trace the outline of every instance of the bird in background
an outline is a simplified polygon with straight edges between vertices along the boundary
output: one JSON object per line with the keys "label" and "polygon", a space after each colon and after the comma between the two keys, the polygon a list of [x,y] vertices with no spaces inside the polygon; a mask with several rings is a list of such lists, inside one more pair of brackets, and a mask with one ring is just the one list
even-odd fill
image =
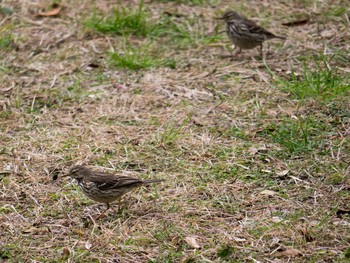
{"label": "bird in background", "polygon": [[66,176],[76,179],[79,186],[86,196],[95,201],[106,204],[107,208],[98,218],[107,211],[110,207],[110,203],[114,201],[118,200],[118,210],[119,210],[121,201],[121,197],[130,191],[136,188],[152,183],[156,183],[164,181],[163,179],[159,179],[141,180],[140,179],[126,176],[120,176],[113,174],[101,172],[97,172],[90,169],[81,165],[77,165],[72,167],[69,172]]}
{"label": "bird in background", "polygon": [[287,38],[280,36],[274,35],[274,34],[259,26],[253,21],[250,20],[245,17],[240,15],[236,12],[231,10],[227,10],[223,15],[223,16],[218,18],[219,20],[223,20],[227,23],[227,27],[226,31],[229,38],[234,45],[240,49],[235,55],[239,54],[242,49],[252,49],[260,45],[260,53],[263,58],[263,42],[271,39],[276,38],[285,40]]}

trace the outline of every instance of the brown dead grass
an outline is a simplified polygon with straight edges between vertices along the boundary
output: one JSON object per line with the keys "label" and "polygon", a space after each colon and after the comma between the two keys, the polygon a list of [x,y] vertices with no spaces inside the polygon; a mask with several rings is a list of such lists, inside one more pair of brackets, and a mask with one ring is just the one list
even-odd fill
{"label": "brown dead grass", "polygon": [[[222,56],[229,53],[226,40],[183,50],[173,49],[178,62],[176,69],[162,68],[134,71],[113,68],[107,62],[106,51],[120,46],[121,38],[88,32],[80,22],[97,8],[109,14],[116,1],[62,1],[63,9],[58,17],[38,18],[36,13],[47,10],[51,1],[2,1],[0,7],[10,7],[15,13],[9,17],[1,16],[0,31],[8,24],[13,36],[13,44],[10,49],[0,51],[1,105],[0,186],[0,260],[11,262],[219,262],[344,262],[349,258],[349,214],[339,215],[340,210],[349,211],[349,98],[336,99],[334,110],[314,100],[308,100],[303,104],[277,89],[264,63],[257,55],[257,50],[243,52],[234,62]],[[271,42],[265,44],[266,63],[274,74],[285,78],[293,70],[301,70],[300,57],[337,48],[347,51],[350,42],[348,16],[324,15],[330,10],[346,5],[346,1],[312,2],[305,4],[287,1],[245,1],[235,4],[224,0],[217,6],[191,6],[145,1],[155,18],[166,12],[177,13],[180,20],[190,16],[201,16],[211,34],[217,23],[213,18],[228,7],[237,8],[277,34],[289,36],[285,43]],[[165,183],[140,190],[126,196],[127,204],[121,212],[110,211],[105,219],[93,220],[104,208],[84,197],[74,182],[61,178],[71,164],[81,163],[105,171],[115,171],[144,178],[164,178]],[[334,127],[325,135],[328,152],[283,156],[284,147],[260,135],[271,123],[297,116],[325,117]],[[310,23],[299,27],[282,27],[280,23],[293,20],[293,14],[313,14]],[[176,130],[189,115],[189,120],[170,144],[165,137],[173,126]],[[342,72],[350,72],[347,62],[335,61]],[[137,6],[137,1],[121,1],[124,5]]]}

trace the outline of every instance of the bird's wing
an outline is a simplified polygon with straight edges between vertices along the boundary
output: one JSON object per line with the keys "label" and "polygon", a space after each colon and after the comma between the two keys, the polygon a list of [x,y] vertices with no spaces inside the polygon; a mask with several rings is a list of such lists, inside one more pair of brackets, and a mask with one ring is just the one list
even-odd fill
{"label": "bird's wing", "polygon": [[255,35],[266,36],[266,39],[269,39],[275,37],[275,35],[274,34],[259,26],[253,21],[247,19],[246,18],[244,23],[241,23],[246,26],[246,30],[250,33]]}
{"label": "bird's wing", "polygon": [[101,190],[106,190],[119,188],[124,187],[136,187],[144,183],[140,180],[139,179],[126,176],[118,176],[111,174],[101,173],[97,173],[95,174],[89,178],[89,181],[91,181],[95,183],[97,187]]}

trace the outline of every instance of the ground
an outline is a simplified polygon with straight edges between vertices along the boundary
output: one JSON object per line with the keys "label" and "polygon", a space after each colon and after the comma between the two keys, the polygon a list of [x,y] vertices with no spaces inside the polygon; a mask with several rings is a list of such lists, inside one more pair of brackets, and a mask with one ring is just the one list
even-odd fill
{"label": "ground", "polygon": [[[293,1],[155,0],[135,1],[82,0],[52,1],[3,0],[0,4],[0,141],[0,261],[9,262],[348,262],[350,258],[350,181],[349,177],[350,127],[349,79],[350,15],[348,1]],[[85,197],[74,180],[63,176],[74,164],[83,164],[95,170],[138,177],[143,179],[160,178],[166,182],[138,189],[127,195],[120,210],[115,203],[105,216],[96,220],[105,207]],[[274,33],[286,37],[286,41],[272,40],[264,43],[264,57],[258,49],[246,50],[231,58],[232,47],[225,33],[225,23],[215,19],[228,9],[234,9]]]}

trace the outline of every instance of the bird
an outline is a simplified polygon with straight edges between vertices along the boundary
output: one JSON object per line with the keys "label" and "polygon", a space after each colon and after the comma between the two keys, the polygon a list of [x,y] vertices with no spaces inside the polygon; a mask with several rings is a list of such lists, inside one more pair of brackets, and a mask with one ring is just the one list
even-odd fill
{"label": "bird", "polygon": [[121,197],[130,191],[136,188],[152,183],[156,183],[164,181],[163,179],[159,179],[141,180],[140,179],[127,176],[119,176],[114,174],[102,172],[97,172],[90,169],[82,165],[78,165],[71,167],[67,175],[66,175],[76,180],[81,189],[86,196],[95,201],[106,204],[107,208],[101,215],[105,213],[110,207],[110,203],[118,200],[118,212],[120,208]]}
{"label": "bird", "polygon": [[280,36],[278,36],[257,25],[254,21],[250,20],[234,11],[228,9],[222,16],[216,19],[224,20],[227,24],[226,32],[229,38],[234,45],[240,49],[236,54],[236,55],[240,53],[242,49],[252,49],[260,45],[260,52],[263,57],[263,47],[262,45],[264,41],[276,38],[285,40],[287,38]]}

